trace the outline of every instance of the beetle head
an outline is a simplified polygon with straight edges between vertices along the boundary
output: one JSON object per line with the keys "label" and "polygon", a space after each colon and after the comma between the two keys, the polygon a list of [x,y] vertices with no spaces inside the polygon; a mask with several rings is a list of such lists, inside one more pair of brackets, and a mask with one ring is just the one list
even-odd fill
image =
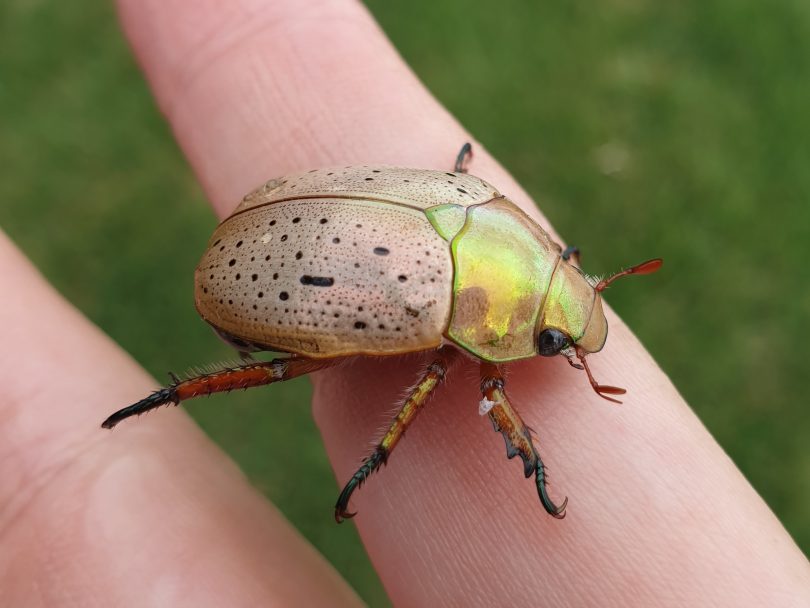
{"label": "beetle head", "polygon": [[560,261],[553,275],[536,328],[536,340],[537,352],[542,356],[570,353],[573,347],[578,347],[587,352],[597,352],[604,345],[607,333],[607,324],[602,307],[600,294],[594,290],[594,285],[577,268],[564,261]]}
{"label": "beetle head", "polygon": [[572,348],[576,347],[584,353],[591,353],[600,351],[605,343],[607,335],[607,323],[602,307],[601,296],[594,291],[589,305],[583,306],[568,310],[575,313],[566,318],[561,318],[552,323],[546,317],[537,335],[537,351],[540,356],[553,356],[561,353],[572,352]]}
{"label": "beetle head", "polygon": [[[633,274],[649,274],[659,270],[663,260],[653,259],[621,271],[605,279],[597,281],[586,276],[574,267],[562,262],[558,265],[547,296],[543,314],[538,326],[537,342],[538,354],[545,356],[563,354],[572,366],[585,371],[592,387],[601,397],[616,403],[622,403],[609,395],[620,395],[625,393],[624,389],[598,383],[593,376],[586,361],[586,356],[603,348],[607,335],[607,324],[602,305],[601,292],[617,278]],[[580,362],[574,362],[574,355]]]}
{"label": "beetle head", "polygon": [[599,281],[586,276],[577,268],[561,260],[554,274],[537,328],[537,344],[538,354],[545,356],[552,356],[560,353],[573,355],[574,349],[579,356],[600,351],[606,342],[608,327],[602,304],[601,292],[616,279],[633,274],[649,274],[658,270],[662,264],[661,259],[653,259],[621,271]]}

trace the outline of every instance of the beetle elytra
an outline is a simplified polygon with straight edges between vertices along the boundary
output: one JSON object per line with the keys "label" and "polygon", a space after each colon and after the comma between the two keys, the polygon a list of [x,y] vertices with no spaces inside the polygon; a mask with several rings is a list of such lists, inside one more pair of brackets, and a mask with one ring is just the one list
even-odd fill
{"label": "beetle elytra", "polygon": [[505,439],[508,457],[521,456],[526,478],[533,475],[540,500],[547,513],[562,519],[568,500],[556,505],[547,494],[545,468],[525,424],[507,398],[500,365],[527,357],[561,355],[585,373],[594,390],[608,401],[625,390],[595,382],[585,357],[602,349],[608,332],[600,294],[614,279],[631,274],[649,274],[661,268],[660,258],[644,262],[599,281],[586,276],[571,261],[579,252],[574,248],[562,249],[545,231],[491,185],[465,171],[472,149],[465,143],[451,172],[388,167],[358,166],[319,170],[273,179],[245,197],[232,214],[217,227],[195,272],[195,301],[198,312],[222,338],[246,356],[253,351],[283,352],[287,356],[269,361],[246,360],[242,365],[180,380],[111,415],[101,425],[106,428],[160,406],[196,397],[283,381],[329,367],[356,355],[382,356],[432,350],[437,354],[403,404],[384,436],[343,489],[334,508],[337,522],[355,514],[347,512],[350,495],[383,463],[446,374],[450,360],[461,351],[480,362],[482,400],[479,407]]}

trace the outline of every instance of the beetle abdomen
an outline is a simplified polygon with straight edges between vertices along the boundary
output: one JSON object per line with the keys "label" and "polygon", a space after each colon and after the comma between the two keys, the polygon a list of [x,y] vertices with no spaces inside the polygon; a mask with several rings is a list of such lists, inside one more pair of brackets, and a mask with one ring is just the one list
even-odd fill
{"label": "beetle abdomen", "polygon": [[453,269],[449,245],[434,229],[423,212],[410,206],[375,200],[320,197],[267,202],[255,207],[242,206],[217,228],[195,274],[195,301],[202,318],[221,331],[271,350],[283,350],[313,357],[330,357],[348,354],[391,354],[438,347],[450,316]]}

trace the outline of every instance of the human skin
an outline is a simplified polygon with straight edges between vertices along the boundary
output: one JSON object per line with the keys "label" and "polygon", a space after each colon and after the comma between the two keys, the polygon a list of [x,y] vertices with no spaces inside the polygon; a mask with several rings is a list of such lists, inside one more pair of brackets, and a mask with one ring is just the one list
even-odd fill
{"label": "human skin", "polygon": [[[391,599],[398,606],[646,606],[669,605],[786,606],[810,604],[810,570],[802,553],[623,323],[608,309],[610,333],[606,349],[589,360],[598,379],[629,389],[622,407],[598,399],[581,373],[560,358],[525,361],[508,366],[507,392],[538,437],[541,454],[551,470],[553,499],[570,498],[567,518],[559,522],[544,513],[519,463],[505,459],[502,440],[477,413],[479,397],[475,364],[460,360],[389,461],[353,498],[354,520]],[[132,360],[55,293],[5,238],[0,237],[0,273],[5,287],[0,309],[0,527],[0,606],[286,605],[331,606],[359,604],[353,593],[178,408],[132,422],[111,433],[97,428],[114,403],[130,404],[157,386]],[[361,5],[353,1],[313,2],[120,0],[122,23],[161,107],[220,218],[228,214],[242,195],[270,177],[318,166],[368,163],[448,169],[461,143],[471,138],[410,73]],[[429,355],[364,361],[314,375],[314,414],[339,481],[349,479],[394,401],[431,359]],[[548,228],[529,198],[478,144],[471,172],[491,182]]]}

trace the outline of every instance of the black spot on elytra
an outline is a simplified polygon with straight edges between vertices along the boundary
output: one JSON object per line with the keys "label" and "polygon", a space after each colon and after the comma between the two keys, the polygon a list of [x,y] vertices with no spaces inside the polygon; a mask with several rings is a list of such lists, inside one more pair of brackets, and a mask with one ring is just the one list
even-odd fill
{"label": "black spot on elytra", "polygon": [[398,277],[398,281],[403,283],[407,281],[407,279],[408,279],[406,275],[399,275]]}
{"label": "black spot on elytra", "polygon": [[325,218],[321,218],[319,223],[321,224],[325,224],[329,221]]}
{"label": "black spot on elytra", "polygon": [[335,244],[339,244],[340,242],[340,238],[336,237],[332,239],[332,242]]}
{"label": "black spot on elytra", "polygon": [[319,287],[331,287],[334,283],[334,278],[330,277],[325,277],[306,275],[301,275],[300,280],[301,284],[305,285],[309,285]]}
{"label": "black spot on elytra", "polygon": [[251,280],[255,282],[258,278],[258,274],[252,274],[251,276]]}
{"label": "black spot on elytra", "polygon": [[242,246],[243,242],[242,240],[241,240],[237,242],[236,247],[236,248],[240,248]]}
{"label": "black spot on elytra", "polygon": [[285,234],[284,236],[283,234],[280,240],[283,242],[287,240],[288,239],[288,235]]}
{"label": "black spot on elytra", "polygon": [[358,321],[354,323],[355,330],[356,329],[365,329],[367,325],[363,322],[362,321]]}
{"label": "black spot on elytra", "polygon": [[303,255],[302,251],[298,251],[295,256],[296,260],[300,260],[303,256]]}
{"label": "black spot on elytra", "polygon": [[229,266],[231,266],[231,267],[235,265],[236,261],[235,259],[231,259],[229,262]]}
{"label": "black spot on elytra", "polygon": [[294,224],[300,223],[301,219],[300,217],[297,217],[292,220],[293,225]]}
{"label": "black spot on elytra", "polygon": [[289,296],[290,295],[286,292],[282,291],[281,293],[280,291],[279,298],[283,301],[284,301],[288,300]]}
{"label": "black spot on elytra", "polygon": [[390,252],[390,250],[384,247],[376,247],[373,249],[373,253],[377,255],[384,256],[388,255]]}

